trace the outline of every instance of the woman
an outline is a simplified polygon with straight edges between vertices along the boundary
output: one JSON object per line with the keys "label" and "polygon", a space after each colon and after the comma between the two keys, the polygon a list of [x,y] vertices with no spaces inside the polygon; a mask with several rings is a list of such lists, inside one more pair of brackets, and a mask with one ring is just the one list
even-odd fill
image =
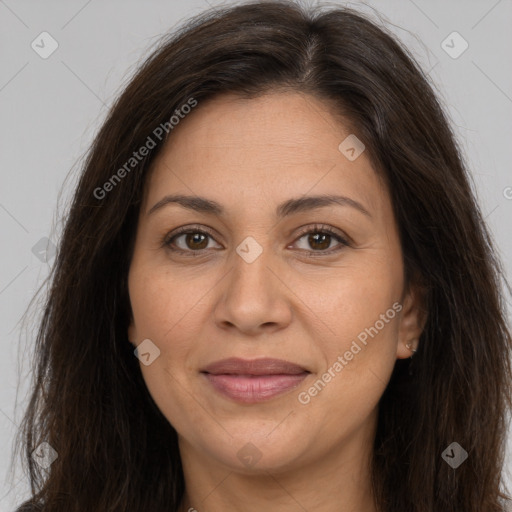
{"label": "woman", "polygon": [[487,512],[504,510],[503,459],[507,410],[511,405],[511,342],[500,289],[501,269],[468,181],[468,175],[445,117],[421,69],[386,31],[348,8],[310,10],[286,2],[257,2],[204,13],[168,39],[143,65],[117,101],[91,148],[67,219],[38,340],[36,382],[22,431],[33,496],[32,509],[50,511],[210,511],[295,510],[336,511]]}

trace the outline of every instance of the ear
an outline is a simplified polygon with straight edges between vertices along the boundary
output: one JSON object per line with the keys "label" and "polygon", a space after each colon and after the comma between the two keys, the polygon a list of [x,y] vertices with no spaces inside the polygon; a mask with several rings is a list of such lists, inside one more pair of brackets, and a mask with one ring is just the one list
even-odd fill
{"label": "ear", "polygon": [[410,284],[407,288],[402,301],[403,308],[401,312],[399,323],[397,353],[397,359],[403,359],[411,357],[413,353],[412,349],[416,350],[419,345],[419,339],[424,329],[428,314],[426,310],[425,297],[425,290],[419,284],[415,285]]}

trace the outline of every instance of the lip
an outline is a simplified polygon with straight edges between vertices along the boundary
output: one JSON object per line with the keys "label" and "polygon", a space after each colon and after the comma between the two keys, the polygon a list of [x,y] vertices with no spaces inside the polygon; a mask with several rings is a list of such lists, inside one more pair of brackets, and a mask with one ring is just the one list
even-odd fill
{"label": "lip", "polygon": [[298,386],[310,373],[307,369],[297,364],[284,360],[267,358],[250,360],[235,358],[230,358],[215,362],[205,367],[201,372],[217,392],[232,400],[243,403],[254,403],[266,401],[283,394]]}

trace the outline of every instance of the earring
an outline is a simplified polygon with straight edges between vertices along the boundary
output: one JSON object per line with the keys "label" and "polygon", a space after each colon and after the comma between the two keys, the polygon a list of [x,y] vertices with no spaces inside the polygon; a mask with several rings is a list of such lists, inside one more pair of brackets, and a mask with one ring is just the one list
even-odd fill
{"label": "earring", "polygon": [[413,348],[412,347],[412,343],[410,342],[406,344],[406,348],[407,348],[413,352],[413,354],[417,352],[417,349]]}

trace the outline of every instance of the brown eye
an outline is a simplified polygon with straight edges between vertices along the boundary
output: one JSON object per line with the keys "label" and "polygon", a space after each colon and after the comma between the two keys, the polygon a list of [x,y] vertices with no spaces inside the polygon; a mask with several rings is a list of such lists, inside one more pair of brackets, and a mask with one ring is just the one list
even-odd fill
{"label": "brown eye", "polygon": [[[299,249],[305,250],[310,254],[318,253],[318,255],[334,253],[343,248],[350,245],[346,239],[329,227],[320,227],[314,226],[313,228],[303,232],[298,239],[299,242],[304,239],[304,241],[301,248],[299,243]],[[333,248],[332,246],[332,242],[338,242]]]}
{"label": "brown eye", "polygon": [[[350,245],[345,238],[328,226],[315,226],[303,231],[298,238],[299,244],[299,249],[308,253],[308,255],[317,256],[327,255],[338,251]],[[192,256],[199,256],[205,249],[222,248],[221,246],[212,246],[209,242],[216,243],[214,237],[208,232],[201,229],[188,226],[181,228],[167,236],[162,245],[167,247],[172,251]],[[300,242],[306,246],[300,247]],[[337,243],[333,248],[333,242]]]}
{"label": "brown eye", "polygon": [[207,232],[200,229],[184,228],[175,233],[171,233],[164,241],[164,245],[170,248],[171,250],[184,253],[193,253],[202,251],[209,248],[210,241],[214,241],[212,235]]}
{"label": "brown eye", "polygon": [[328,234],[322,233],[317,233],[308,235],[308,242],[311,247],[315,249],[324,250],[329,248],[331,242],[332,236]]}
{"label": "brown eye", "polygon": [[208,236],[201,233],[188,233],[181,236],[185,236],[185,245],[189,248],[195,250],[205,249],[208,245]]}

